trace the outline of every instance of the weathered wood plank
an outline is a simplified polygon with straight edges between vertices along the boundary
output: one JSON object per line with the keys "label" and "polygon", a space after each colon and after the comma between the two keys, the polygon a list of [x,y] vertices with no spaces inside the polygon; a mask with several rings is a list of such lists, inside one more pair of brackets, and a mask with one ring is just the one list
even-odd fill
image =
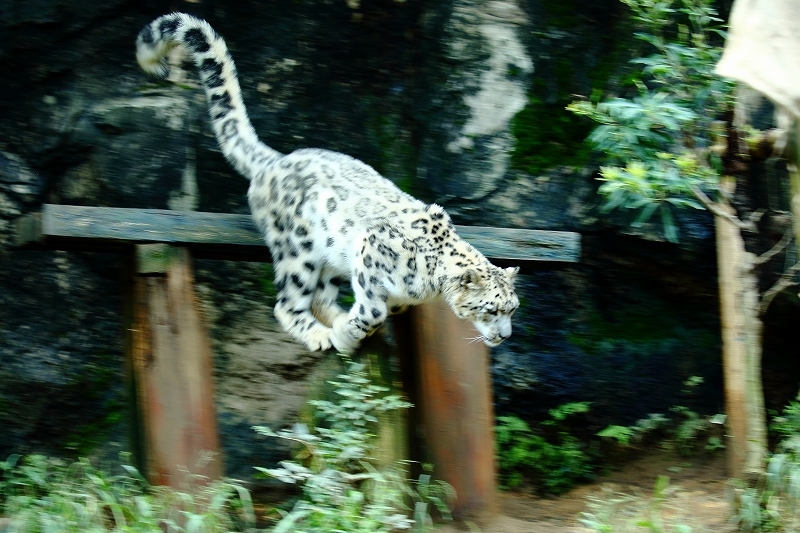
{"label": "weathered wood plank", "polygon": [[[17,224],[16,246],[91,250],[120,251],[134,244],[161,242],[190,247],[194,256],[261,261],[270,261],[269,252],[249,215],[145,209],[132,209],[44,204],[42,212],[23,217]],[[545,262],[578,262],[580,255],[580,235],[573,232],[564,232],[464,226],[456,226],[459,234],[491,259],[522,264]]]}
{"label": "weathered wood plank", "polygon": [[125,252],[134,244],[161,242],[189,247],[195,256],[270,262],[271,257],[249,215],[146,209],[137,209],[94,207],[44,204],[41,212],[22,217],[18,222],[15,244],[21,247],[116,252]]}
{"label": "weathered wood plank", "polygon": [[455,226],[459,235],[479,250],[487,257],[494,260],[529,261],[579,262],[580,254],[580,234],[573,232],[534,230],[487,227],[466,226]]}

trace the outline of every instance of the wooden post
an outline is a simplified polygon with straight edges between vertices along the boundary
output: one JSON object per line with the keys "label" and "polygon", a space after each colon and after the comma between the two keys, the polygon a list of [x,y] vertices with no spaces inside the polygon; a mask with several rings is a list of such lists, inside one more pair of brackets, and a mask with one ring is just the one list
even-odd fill
{"label": "wooden post", "polygon": [[458,494],[452,513],[456,519],[484,520],[497,513],[494,431],[494,418],[489,365],[489,350],[483,343],[469,342],[478,334],[470,323],[458,319],[444,302],[439,301],[414,307],[409,311],[412,330],[411,342],[416,373],[415,401],[423,435],[426,459],[434,464],[434,476],[451,484]]}
{"label": "wooden post", "polygon": [[[161,244],[136,245],[135,267],[129,302],[130,326],[126,336],[130,371],[135,391],[139,434],[139,463],[150,483],[177,487],[186,480],[185,470],[214,479],[221,477],[222,467],[217,434],[212,376],[212,359],[208,336],[194,291],[189,249]],[[208,451],[213,454],[210,461],[205,460]]]}
{"label": "wooden post", "polygon": [[[398,368],[398,348],[387,341],[384,329],[379,329],[375,334],[365,339],[350,359],[355,362],[365,364],[365,369],[369,374],[372,383],[386,388],[390,394],[408,398],[409,396]],[[409,416],[405,409],[375,414],[379,421],[373,456],[378,468],[405,466],[404,462],[409,461]]]}

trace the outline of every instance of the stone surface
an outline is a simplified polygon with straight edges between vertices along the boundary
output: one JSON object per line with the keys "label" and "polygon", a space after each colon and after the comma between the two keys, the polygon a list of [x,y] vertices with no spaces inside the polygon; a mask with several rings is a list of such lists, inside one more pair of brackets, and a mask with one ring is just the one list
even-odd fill
{"label": "stone surface", "polygon": [[527,19],[519,5],[513,1],[459,0],[453,6],[451,16],[446,28],[448,35],[448,59],[461,63],[463,70],[458,79],[452,79],[448,82],[465,90],[461,104],[466,106],[466,121],[447,146],[447,151],[458,155],[466,167],[460,179],[462,190],[456,195],[470,199],[481,198],[494,191],[507,172],[514,140],[509,131],[510,121],[527,103],[527,79],[533,70],[532,61],[518,34],[526,29]]}
{"label": "stone surface", "polygon": [[123,446],[115,447],[120,422],[126,415],[122,376],[123,366],[121,339],[121,296],[118,283],[119,261],[116,256],[72,254],[64,252],[0,252],[0,427],[0,450],[5,454],[39,452],[55,454],[89,454],[99,445],[122,452]]}

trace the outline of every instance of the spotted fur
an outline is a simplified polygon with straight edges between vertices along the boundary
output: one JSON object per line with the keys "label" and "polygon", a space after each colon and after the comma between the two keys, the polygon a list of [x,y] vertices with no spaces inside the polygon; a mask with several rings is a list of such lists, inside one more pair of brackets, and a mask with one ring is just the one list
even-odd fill
{"label": "spotted fur", "polygon": [[[518,268],[499,269],[456,234],[450,218],[439,205],[424,203],[408,195],[363,162],[341,153],[316,149],[301,149],[284,156],[259,140],[247,116],[234,63],[222,38],[204,21],[186,14],[176,13],[160,17],[142,29],[137,39],[137,59],[143,70],[163,78],[169,73],[165,57],[169,50],[181,43],[191,54],[207,96],[211,124],[224,155],[237,171],[250,180],[248,198],[253,218],[263,234],[273,256],[278,294],[274,314],[284,329],[313,351],[333,348],[350,353],[393,312],[442,296],[459,317],[472,321],[486,345],[495,346],[511,335],[511,316],[519,304],[512,285]],[[350,279],[356,301],[348,312],[336,304],[341,279]]]}

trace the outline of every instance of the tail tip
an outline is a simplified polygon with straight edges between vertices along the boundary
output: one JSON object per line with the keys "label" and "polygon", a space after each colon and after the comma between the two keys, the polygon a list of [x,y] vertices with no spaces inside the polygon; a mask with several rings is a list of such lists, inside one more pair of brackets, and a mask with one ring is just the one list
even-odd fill
{"label": "tail tip", "polygon": [[174,13],[167,15],[163,15],[145,26],[139,33],[136,40],[136,56],[138,64],[147,73],[159,78],[166,78],[169,73],[169,67],[166,60],[167,53],[178,44],[174,40],[175,33],[183,20],[188,16],[181,13]]}
{"label": "tail tip", "polygon": [[157,78],[165,79],[169,73],[169,68],[164,53],[144,45],[145,46],[137,46],[136,60],[143,71]]}

